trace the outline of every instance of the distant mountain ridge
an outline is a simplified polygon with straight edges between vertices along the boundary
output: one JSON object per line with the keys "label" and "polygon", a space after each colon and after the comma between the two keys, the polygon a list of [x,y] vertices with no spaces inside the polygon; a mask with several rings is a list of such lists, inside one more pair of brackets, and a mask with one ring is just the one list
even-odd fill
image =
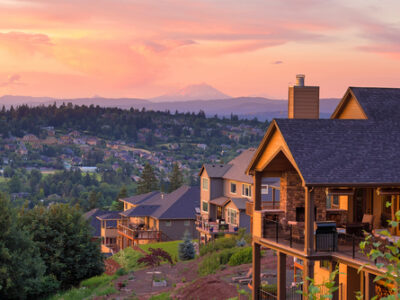
{"label": "distant mountain ridge", "polygon": [[[221,117],[228,117],[232,114],[237,115],[241,118],[246,118],[251,119],[256,117],[261,121],[270,120],[273,118],[287,118],[287,108],[288,104],[287,100],[273,100],[261,97],[244,97],[204,100],[175,101],[157,102],[150,100],[135,98],[104,98],[100,97],[67,99],[60,99],[48,97],[39,97],[17,96],[8,95],[0,97],[0,105],[8,108],[12,105],[16,106],[24,104],[31,106],[56,104],[59,105],[70,102],[75,105],[97,105],[105,107],[118,107],[124,109],[131,109],[129,108],[164,111],[168,110],[172,112],[178,111],[181,112],[198,112],[202,110],[209,116],[217,115]],[[340,100],[335,98],[320,99],[320,113],[321,117],[325,118],[329,117]]]}

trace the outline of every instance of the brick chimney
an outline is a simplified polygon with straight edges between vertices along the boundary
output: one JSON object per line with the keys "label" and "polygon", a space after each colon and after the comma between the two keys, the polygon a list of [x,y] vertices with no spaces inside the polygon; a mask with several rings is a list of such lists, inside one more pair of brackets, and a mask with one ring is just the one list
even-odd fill
{"label": "brick chimney", "polygon": [[293,86],[289,86],[288,105],[288,118],[297,119],[319,119],[319,86],[305,86],[305,75],[299,73],[296,77],[296,84]]}

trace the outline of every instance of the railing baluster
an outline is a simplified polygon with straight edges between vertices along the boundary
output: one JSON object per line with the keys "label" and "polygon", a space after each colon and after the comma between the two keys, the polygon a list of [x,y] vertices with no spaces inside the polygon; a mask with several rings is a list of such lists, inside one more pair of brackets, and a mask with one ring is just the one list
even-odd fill
{"label": "railing baluster", "polygon": [[292,225],[290,225],[289,227],[290,237],[289,235],[290,248],[292,248]]}
{"label": "railing baluster", "polygon": [[279,226],[278,222],[274,223],[276,224],[275,229],[276,227],[276,243],[278,243],[278,224]]}
{"label": "railing baluster", "polygon": [[353,233],[352,238],[352,257],[354,260],[355,256],[355,236]]}

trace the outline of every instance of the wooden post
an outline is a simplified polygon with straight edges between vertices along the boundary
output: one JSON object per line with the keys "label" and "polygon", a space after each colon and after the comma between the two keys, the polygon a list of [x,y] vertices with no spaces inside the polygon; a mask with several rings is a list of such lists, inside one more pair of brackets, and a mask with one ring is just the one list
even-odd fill
{"label": "wooden post", "polygon": [[364,295],[365,295],[364,299],[367,300],[371,300],[375,295],[375,285],[374,283],[375,275],[372,274],[367,272],[363,272],[365,273],[364,288]]}
{"label": "wooden post", "polygon": [[278,260],[277,267],[277,296],[278,300],[285,300],[286,298],[286,254],[282,253],[283,252],[278,252],[277,255]]}
{"label": "wooden post", "polygon": [[[335,278],[335,287],[339,287],[338,288],[337,290],[333,292],[332,299],[333,300],[339,300],[339,290],[340,286],[339,277],[339,273],[338,273]],[[331,266],[330,272],[332,273],[333,272],[339,267],[337,262],[332,260],[331,265]]]}
{"label": "wooden post", "polygon": [[305,236],[304,251],[307,255],[311,255],[314,251],[314,225],[315,217],[314,208],[313,191],[307,187],[305,187]]}
{"label": "wooden post", "polygon": [[253,175],[254,189],[254,197],[253,206],[254,204],[253,210],[261,210],[262,205],[261,194],[261,181],[262,177],[260,172],[255,172],[254,177]]}
{"label": "wooden post", "polygon": [[260,263],[261,265],[261,254],[260,245],[256,243],[253,242],[253,248],[252,246],[253,251],[253,255],[252,270],[253,270],[252,275],[252,289],[253,287],[252,294],[252,299],[254,300],[258,300],[259,298],[259,292],[261,279],[260,278],[261,268]]}
{"label": "wooden post", "polygon": [[304,259],[303,262],[303,294],[308,294],[308,292],[310,281],[306,278],[314,278],[314,262],[310,260],[306,259]]}

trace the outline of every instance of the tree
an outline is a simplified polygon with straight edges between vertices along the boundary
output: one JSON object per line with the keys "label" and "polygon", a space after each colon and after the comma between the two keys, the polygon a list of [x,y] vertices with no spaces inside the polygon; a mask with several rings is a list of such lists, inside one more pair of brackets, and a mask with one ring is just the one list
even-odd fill
{"label": "tree", "polygon": [[193,243],[191,239],[191,237],[188,231],[186,231],[183,238],[183,242],[179,244],[178,253],[180,261],[181,260],[190,260],[195,258],[195,251]]}
{"label": "tree", "polygon": [[138,194],[142,194],[157,190],[158,188],[158,182],[154,172],[154,170],[149,163],[146,163],[146,164],[141,175],[141,177],[138,183]]}
{"label": "tree", "polygon": [[97,193],[95,191],[91,191],[89,195],[88,204],[89,205],[88,209],[90,210],[98,207],[98,199],[99,201]]}
{"label": "tree", "polygon": [[149,254],[146,255],[138,259],[138,263],[140,264],[144,264],[149,267],[154,267],[158,266],[164,261],[168,262],[171,266],[173,263],[173,261],[169,253],[160,248],[155,249],[153,248],[149,248]]}
{"label": "tree", "polygon": [[65,204],[55,204],[47,208],[42,206],[37,206],[30,210],[22,210],[20,214],[21,224],[31,235],[46,266],[46,275],[53,276],[59,283],[62,288],[67,288],[77,284],[82,280],[100,274],[104,271],[104,266],[99,244],[92,241],[92,231],[88,223],[83,217],[78,207]]}
{"label": "tree", "polygon": [[111,210],[122,211],[124,208],[124,203],[118,199],[122,199],[127,197],[127,190],[125,184],[121,189],[116,199],[111,205]]}
{"label": "tree", "polygon": [[51,276],[45,276],[46,267],[35,244],[30,238],[28,232],[18,225],[17,215],[4,195],[0,194],[0,255],[0,299],[21,299],[38,298],[48,293],[54,292],[58,287],[56,280]]}
{"label": "tree", "polygon": [[11,179],[8,183],[8,186],[10,193],[17,193],[21,191],[21,185],[22,187],[21,181],[17,175],[13,175]]}
{"label": "tree", "polygon": [[169,188],[169,192],[171,192],[177,189],[182,186],[183,182],[183,176],[181,171],[177,163],[174,163],[172,172],[171,172],[169,177],[170,183]]}

